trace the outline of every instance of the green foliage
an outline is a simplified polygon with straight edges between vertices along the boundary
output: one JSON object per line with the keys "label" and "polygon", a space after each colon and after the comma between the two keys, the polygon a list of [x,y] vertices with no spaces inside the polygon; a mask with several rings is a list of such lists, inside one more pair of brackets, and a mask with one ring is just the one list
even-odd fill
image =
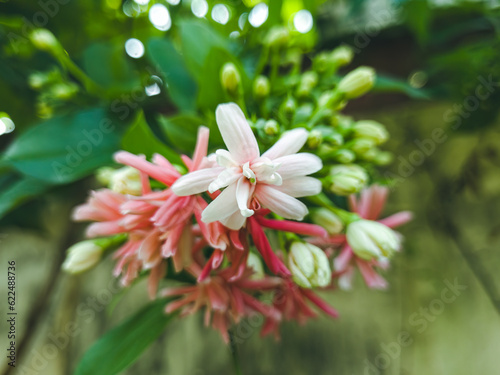
{"label": "green foliage", "polygon": [[9,184],[5,187],[2,187],[0,197],[0,218],[13,209],[32,198],[49,190],[50,184],[35,178],[29,177],[22,177],[15,180],[16,181]]}
{"label": "green foliage", "polygon": [[74,375],[114,375],[119,373],[131,365],[150,344],[154,341],[163,333],[165,328],[174,318],[175,314],[165,314],[165,306],[168,300],[163,299],[153,302],[138,312],[121,324],[108,332],[97,341],[86,353],[79,364]]}

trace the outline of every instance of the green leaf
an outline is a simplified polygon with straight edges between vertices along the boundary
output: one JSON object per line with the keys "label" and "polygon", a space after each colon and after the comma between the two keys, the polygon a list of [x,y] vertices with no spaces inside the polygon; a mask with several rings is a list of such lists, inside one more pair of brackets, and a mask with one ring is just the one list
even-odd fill
{"label": "green leaf", "polygon": [[228,41],[225,39],[213,29],[209,25],[207,22],[199,20],[185,20],[180,22],[180,30],[183,54],[188,68],[196,79],[199,84],[206,78],[203,73],[203,69],[210,51],[215,48],[222,49],[228,51]]}
{"label": "green leaf", "polygon": [[195,148],[198,128],[203,124],[203,120],[193,115],[189,115],[185,114],[167,118],[168,117],[158,117],[158,121],[162,130],[163,130],[170,143],[180,149],[188,153],[192,153]]}
{"label": "green leaf", "polygon": [[432,11],[429,4],[429,0],[411,0],[409,1],[405,1],[403,4],[404,13],[406,18],[406,22],[410,30],[412,31],[420,45],[426,44],[429,38],[429,28],[431,20],[432,15]]}
{"label": "green leaf", "polygon": [[24,177],[19,180],[12,183],[1,191],[0,198],[0,218],[18,206],[34,197],[43,193],[48,190],[51,185],[37,179],[30,177]]}
{"label": "green leaf", "polygon": [[373,91],[376,92],[389,92],[402,93],[412,98],[419,99],[430,99],[430,94],[426,90],[422,89],[418,89],[411,86],[406,82],[402,80],[386,76],[377,76],[376,82]]}
{"label": "green leaf", "polygon": [[133,123],[124,136],[122,140],[122,149],[135,154],[143,154],[150,159],[153,154],[158,153],[164,156],[172,163],[182,163],[180,156],[157,138],[153,133],[148,124],[144,116],[144,112],[140,111]]}
{"label": "green leaf", "polygon": [[153,38],[148,41],[147,55],[165,81],[166,86],[170,95],[171,100],[182,110],[188,111],[195,109],[197,88],[195,82],[186,68],[184,58],[175,48],[173,44],[169,40],[157,38]]}
{"label": "green leaf", "polygon": [[86,352],[73,375],[114,375],[119,373],[124,370],[137,360],[141,353],[162,334],[167,324],[172,321],[176,314],[165,314],[164,309],[168,300],[163,299],[153,302],[138,312],[118,326],[110,330],[103,336]]}
{"label": "green leaf", "polygon": [[59,184],[74,181],[92,173],[95,169],[112,162],[112,154],[118,150],[121,130],[116,120],[102,108],[97,108],[73,113],[52,118],[33,127],[21,135],[13,142],[4,155],[5,162],[23,174],[51,183]]}

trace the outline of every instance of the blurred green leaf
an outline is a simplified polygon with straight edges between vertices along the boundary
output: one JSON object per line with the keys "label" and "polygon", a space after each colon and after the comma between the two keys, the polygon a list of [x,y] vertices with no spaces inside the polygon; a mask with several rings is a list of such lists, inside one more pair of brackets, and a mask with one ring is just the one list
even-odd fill
{"label": "blurred green leaf", "polygon": [[382,76],[378,75],[373,91],[376,92],[385,92],[402,93],[412,98],[419,99],[430,99],[431,97],[427,91],[423,89],[418,89],[411,86],[405,81],[398,79],[386,76]]}
{"label": "blurred green leaf", "polygon": [[48,182],[57,184],[71,182],[90,174],[97,168],[111,162],[113,153],[118,150],[121,130],[111,115],[101,108],[97,108],[73,113],[56,117],[38,124],[19,136],[10,146],[4,155],[4,161],[23,174]]}
{"label": "blurred green leaf", "polygon": [[196,144],[197,133],[198,127],[202,125],[203,120],[194,115],[184,115],[180,115],[168,118],[166,117],[157,117],[161,128],[164,132],[171,143],[185,152],[192,153]]}
{"label": "blurred green leaf", "polygon": [[176,50],[173,44],[169,40],[157,38],[154,38],[148,41],[147,52],[148,57],[159,71],[165,81],[171,99],[181,110],[190,111],[195,109],[197,88],[196,84],[185,66],[185,62],[182,55]]}
{"label": "blurred green leaf", "polygon": [[41,194],[48,190],[51,185],[47,183],[31,177],[22,177],[22,178],[11,184],[2,190],[0,196],[0,218],[2,217],[13,209],[32,198]]}
{"label": "blurred green leaf", "polygon": [[175,314],[165,314],[164,309],[168,300],[163,299],[153,302],[138,312],[121,324],[108,332],[103,336],[85,353],[74,374],[75,375],[114,375],[119,373],[131,365],[149,345],[155,341],[163,332],[166,326],[175,316]]}
{"label": "blurred green leaf", "polygon": [[150,159],[153,154],[158,153],[164,155],[171,163],[180,163],[182,162],[179,155],[162,142],[154,135],[147,122],[142,111],[137,114],[136,118],[122,139],[122,149],[135,154],[143,154]]}
{"label": "blurred green leaf", "polygon": [[432,16],[430,5],[428,0],[407,0],[402,3],[404,13],[408,27],[412,31],[420,45],[426,44],[429,38],[430,30],[429,28]]}

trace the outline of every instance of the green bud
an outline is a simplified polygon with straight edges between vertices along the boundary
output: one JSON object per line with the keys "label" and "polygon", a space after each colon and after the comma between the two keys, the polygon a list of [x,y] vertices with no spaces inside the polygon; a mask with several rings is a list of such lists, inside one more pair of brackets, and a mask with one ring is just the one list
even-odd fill
{"label": "green bud", "polygon": [[355,123],[352,128],[354,136],[358,138],[364,138],[374,140],[375,144],[379,145],[387,141],[389,137],[389,135],[384,125],[372,120],[363,120]]}
{"label": "green bud", "polygon": [[253,92],[255,97],[260,99],[268,96],[270,92],[270,83],[268,78],[264,76],[260,75],[255,80],[253,86]]}
{"label": "green bud", "polygon": [[312,89],[317,85],[318,81],[318,77],[317,73],[313,71],[309,71],[309,72],[304,73],[301,78],[301,80],[297,89],[297,94],[299,97],[303,97],[308,96],[311,92]]}
{"label": "green bud", "polygon": [[310,131],[308,136],[307,143],[309,148],[314,149],[318,147],[321,143],[323,138],[321,131],[315,129],[315,130]]}
{"label": "green bud", "polygon": [[331,52],[330,58],[333,63],[338,67],[344,66],[349,64],[352,60],[354,55],[353,49],[351,47],[345,46],[341,46],[336,48]]}
{"label": "green bud", "polygon": [[220,77],[222,86],[231,94],[236,94],[239,86],[241,82],[241,78],[239,73],[236,67],[233,63],[226,63],[222,68]]}
{"label": "green bud", "polygon": [[287,46],[290,36],[287,28],[282,26],[273,26],[269,31],[265,39],[265,44],[271,47],[281,48]]}
{"label": "green bud", "polygon": [[313,210],[311,214],[312,220],[315,224],[319,225],[326,229],[328,233],[332,235],[340,233],[344,229],[344,224],[342,220],[338,216],[328,209],[324,208],[318,208],[320,209]]}
{"label": "green bud", "polygon": [[56,38],[53,33],[46,29],[35,29],[30,35],[29,37],[34,46],[39,49],[50,52],[57,52],[62,49],[62,48],[59,42]]}
{"label": "green bud", "polygon": [[334,158],[334,159],[340,163],[344,164],[348,164],[354,162],[356,158],[356,155],[351,150],[345,149],[340,149],[335,153]]}
{"label": "green bud", "polygon": [[324,251],[317,247],[308,243],[302,242],[294,242],[291,246],[289,256],[289,264],[293,279],[296,284],[304,288],[325,287],[330,284],[332,275],[329,261]]}
{"label": "green bud", "polygon": [[73,97],[79,90],[79,86],[71,82],[69,83],[61,83],[53,85],[50,89],[51,94],[56,98],[59,99],[63,100],[67,100]]}
{"label": "green bud", "polygon": [[0,112],[0,135],[7,134],[13,132],[15,128],[15,125],[8,114],[4,112]]}
{"label": "green bud", "polygon": [[379,151],[376,147],[370,149],[361,155],[360,156],[363,160],[368,161],[373,161],[377,155]]}
{"label": "green bud", "polygon": [[30,86],[34,89],[40,89],[48,82],[48,78],[46,74],[39,72],[35,72],[37,73],[30,74],[28,78],[28,82]]}
{"label": "green bud", "polygon": [[356,98],[363,95],[370,90],[373,86],[375,82],[376,76],[375,72],[373,68],[367,67],[362,66],[357,68],[346,75],[339,83],[337,87],[337,91],[345,95],[346,99],[351,99]]}
{"label": "green bud", "polygon": [[379,151],[373,160],[376,165],[382,166],[389,165],[393,160],[393,154],[389,152],[385,151]]}
{"label": "green bud", "polygon": [[273,136],[278,134],[279,132],[279,124],[273,119],[266,121],[265,125],[264,126],[264,132],[266,135]]}
{"label": "green bud", "polygon": [[314,57],[313,62],[313,69],[319,73],[323,73],[326,72],[329,66],[330,61],[330,57],[328,53],[324,52],[322,52]]}
{"label": "green bud", "polygon": [[333,193],[340,195],[349,195],[358,192],[365,186],[368,181],[368,176],[365,170],[361,167],[355,164],[349,165],[338,165],[331,168],[329,181],[331,182],[330,189]]}
{"label": "green bud", "polygon": [[291,97],[288,97],[282,104],[281,110],[282,109],[284,115],[289,118],[292,118],[294,114],[297,107],[295,100]]}
{"label": "green bud", "polygon": [[348,147],[355,153],[358,155],[363,155],[371,149],[375,147],[375,143],[373,140],[366,138],[356,138],[348,143]]}

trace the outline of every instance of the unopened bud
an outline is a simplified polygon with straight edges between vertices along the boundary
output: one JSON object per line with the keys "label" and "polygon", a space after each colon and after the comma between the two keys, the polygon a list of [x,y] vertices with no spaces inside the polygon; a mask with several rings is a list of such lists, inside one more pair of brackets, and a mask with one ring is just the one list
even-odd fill
{"label": "unopened bud", "polygon": [[356,155],[351,150],[345,149],[340,149],[335,153],[334,158],[338,162],[343,164],[347,164],[351,163],[356,159]]}
{"label": "unopened bud", "polygon": [[373,140],[377,145],[381,144],[387,141],[389,137],[389,135],[385,127],[381,124],[375,121],[369,120],[363,120],[355,123],[352,128],[354,136],[360,138],[365,138]]}
{"label": "unopened bud", "polygon": [[307,143],[309,148],[314,149],[318,147],[321,143],[323,139],[323,137],[321,131],[315,129],[315,130],[310,131],[308,136]]}
{"label": "unopened bud", "polygon": [[365,220],[360,220],[352,222],[348,227],[346,233],[348,243],[351,247],[354,253],[359,257],[366,260],[383,260],[392,256],[394,252],[399,250],[400,246],[400,239],[394,231],[388,227],[375,221]]}
{"label": "unopened bud", "polygon": [[236,67],[233,63],[226,63],[223,67],[221,71],[221,84],[229,93],[233,94],[237,93],[239,85],[240,85],[241,79],[240,75]]}
{"label": "unopened bud", "polygon": [[279,124],[274,120],[273,119],[266,121],[266,122],[264,126],[264,132],[266,135],[273,136],[278,134],[279,132]]}
{"label": "unopened bud", "polygon": [[249,253],[247,260],[247,266],[253,270],[254,274],[252,275],[252,279],[260,279],[264,277],[265,275],[263,264],[260,257],[255,254],[256,253],[250,252]]}
{"label": "unopened bud", "polygon": [[53,52],[57,51],[62,48],[59,42],[56,38],[53,33],[46,29],[35,29],[29,36],[31,41],[35,47],[39,49],[44,51]]}
{"label": "unopened bud", "polygon": [[297,106],[295,101],[292,97],[288,97],[282,104],[282,109],[283,113],[286,117],[291,118],[294,114]]}
{"label": "unopened bud", "polygon": [[390,164],[393,160],[393,154],[387,151],[379,151],[375,157],[374,160],[374,162],[376,165],[383,166]]}
{"label": "unopened bud", "polygon": [[83,272],[95,266],[100,260],[103,253],[103,248],[95,243],[93,240],[88,240],[77,243],[68,249],[66,258],[61,268],[68,273],[75,274]]}
{"label": "unopened bud", "polygon": [[376,76],[375,72],[373,68],[363,66],[356,69],[347,74],[338,84],[337,89],[340,93],[344,94],[346,99],[351,99],[356,98],[363,95],[367,92],[373,87],[375,82]]}
{"label": "unopened bud", "polygon": [[354,53],[351,47],[345,46],[341,46],[336,48],[331,52],[330,58],[333,63],[338,67],[347,65],[352,61],[354,54]]}
{"label": "unopened bud", "polygon": [[280,26],[276,26],[271,28],[268,33],[265,39],[265,43],[269,46],[279,48],[287,46],[289,39],[289,30],[285,27]]}
{"label": "unopened bud", "polygon": [[330,182],[331,180],[330,190],[334,193],[340,195],[349,195],[358,192],[365,186],[368,181],[368,176],[365,170],[361,167],[355,164],[349,165],[338,165],[331,168],[330,173]]}
{"label": "unopened bud", "polygon": [[299,85],[297,89],[297,94],[299,97],[303,97],[308,96],[311,92],[312,89],[317,85],[318,81],[318,76],[316,72],[312,71],[308,71],[302,75]]}
{"label": "unopened bud", "polygon": [[128,166],[119,169],[107,168],[101,168],[97,173],[97,177],[98,181],[107,186],[113,191],[122,194],[126,194],[138,196],[142,194],[142,187],[140,174],[138,170]]}
{"label": "unopened bud", "polygon": [[324,251],[317,247],[308,243],[302,242],[295,242],[291,245],[289,257],[289,264],[293,279],[296,284],[304,288],[325,287],[329,285],[331,281],[331,270],[328,259]]}
{"label": "unopened bud", "polygon": [[260,75],[255,80],[253,86],[253,91],[256,98],[264,98],[268,96],[270,92],[270,83],[268,78],[264,76]]}
{"label": "unopened bud", "polygon": [[67,100],[71,98],[77,93],[79,89],[78,85],[77,85],[73,83],[60,83],[53,85],[50,89],[51,94],[55,97],[55,98],[63,100]]}
{"label": "unopened bud", "polygon": [[338,216],[328,209],[324,208],[320,208],[313,211],[312,212],[311,216],[314,223],[321,226],[326,229],[329,234],[337,234],[341,232],[344,228],[344,224],[342,220]]}
{"label": "unopened bud", "polygon": [[15,125],[8,114],[4,112],[0,112],[0,135],[7,134],[13,132],[15,128]]}
{"label": "unopened bud", "polygon": [[348,144],[349,148],[355,153],[358,155],[363,155],[365,154],[375,147],[375,143],[373,140],[366,138],[356,138]]}

